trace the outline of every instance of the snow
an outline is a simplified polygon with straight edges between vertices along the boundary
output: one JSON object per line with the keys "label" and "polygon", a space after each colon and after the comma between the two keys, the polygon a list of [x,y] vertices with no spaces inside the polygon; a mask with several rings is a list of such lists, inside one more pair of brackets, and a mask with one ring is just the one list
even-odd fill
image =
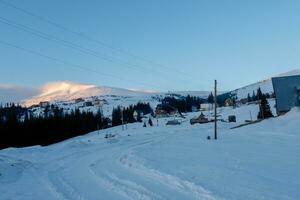
{"label": "snow", "polygon": [[[259,87],[263,93],[269,93],[269,94],[273,93],[273,87],[272,83],[271,78],[267,78],[267,79],[262,80],[252,84],[245,86],[241,88],[236,89],[230,92],[233,94],[237,94],[235,95],[239,98],[237,99],[247,98],[249,92],[250,96],[252,96],[253,91],[256,93]],[[287,76],[300,75],[300,69],[294,69],[296,70],[289,71],[284,73],[278,74],[272,77],[280,77]]]}
{"label": "snow", "polygon": [[[116,127],[95,132],[46,147],[9,148],[0,151],[0,199],[146,199],[222,199],[235,200],[246,199],[298,200],[300,196],[300,162],[297,158],[300,151],[300,143],[299,127],[300,109],[294,109],[285,115],[235,129],[230,129],[249,118],[249,109],[255,119],[257,112],[257,105],[253,104],[236,108],[222,108],[217,111],[225,118],[232,113],[237,115],[237,123],[219,122],[219,137],[218,141],[206,139],[207,135],[213,135],[213,123],[190,125],[188,120],[200,113],[187,113],[181,124],[177,126],[166,126],[165,124],[170,118],[159,119],[158,127],[154,119],[154,127],[142,127],[142,123],[129,124],[127,130],[122,131],[122,127]],[[109,139],[104,138],[105,134],[112,134],[116,136]]]}
{"label": "snow", "polygon": [[108,95],[127,96],[129,97],[134,96],[139,96],[150,95],[153,93],[150,91],[141,91],[110,87],[105,87],[107,86],[100,87],[93,85],[84,84],[76,83],[68,81],[63,81],[61,82],[56,82],[45,84],[41,89],[40,94],[25,100],[22,103],[23,105],[28,106],[39,104],[40,102],[51,101],[68,101],[73,100],[77,98],[85,98],[95,96],[104,96]]}

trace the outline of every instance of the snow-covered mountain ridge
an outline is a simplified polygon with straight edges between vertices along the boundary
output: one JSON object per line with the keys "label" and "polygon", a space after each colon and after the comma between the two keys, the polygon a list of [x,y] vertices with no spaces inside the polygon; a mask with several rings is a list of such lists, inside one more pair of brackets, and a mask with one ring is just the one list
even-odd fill
{"label": "snow-covered mountain ridge", "polygon": [[39,95],[30,98],[23,101],[22,104],[28,106],[38,104],[41,102],[50,101],[48,102],[55,101],[69,101],[78,98],[85,98],[95,96],[104,96],[108,95],[125,96],[129,97],[136,96],[142,96],[154,94],[154,91],[150,91],[134,90],[126,89],[111,87],[104,86],[100,87],[95,85],[82,84],[66,81],[61,82],[56,82],[47,84],[42,87]]}
{"label": "snow-covered mountain ridge", "polygon": [[[143,99],[144,97],[148,96],[149,99],[152,96],[163,96],[172,94],[185,95],[199,96],[205,98],[206,98],[211,91],[175,91],[163,92],[147,90],[126,89],[113,87],[103,86],[98,86],[90,84],[86,84],[76,83],[68,81],[62,81],[60,82],[48,83],[40,88],[35,90],[34,96],[32,95],[21,101],[21,105],[22,104],[26,106],[36,105],[42,102],[49,101],[47,102],[70,101],[79,98],[88,98],[94,96],[102,97],[111,95],[115,96],[126,97],[134,97]],[[248,94],[252,95],[253,91],[255,92],[260,87],[263,93],[273,93],[273,88],[271,78],[268,78],[261,81],[230,91],[230,93],[235,94],[239,99],[246,98]],[[283,76],[300,75],[300,69],[296,69],[291,71],[276,75],[274,76]]]}

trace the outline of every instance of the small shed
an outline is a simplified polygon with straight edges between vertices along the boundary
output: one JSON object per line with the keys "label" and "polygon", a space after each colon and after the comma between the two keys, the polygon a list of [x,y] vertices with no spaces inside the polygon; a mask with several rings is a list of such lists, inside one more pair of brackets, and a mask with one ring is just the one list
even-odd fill
{"label": "small shed", "polygon": [[176,119],[172,120],[170,120],[165,124],[168,125],[180,125],[181,123]]}
{"label": "small shed", "polygon": [[191,125],[198,123],[202,124],[203,123],[208,123],[209,121],[202,112],[201,113],[198,117],[194,118],[191,119],[190,122]]}

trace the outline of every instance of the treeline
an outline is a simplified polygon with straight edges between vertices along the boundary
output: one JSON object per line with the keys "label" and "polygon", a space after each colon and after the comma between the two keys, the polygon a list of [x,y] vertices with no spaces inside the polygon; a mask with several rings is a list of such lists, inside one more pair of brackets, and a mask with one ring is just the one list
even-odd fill
{"label": "treeline", "polygon": [[199,97],[197,97],[188,95],[186,96],[181,96],[180,98],[170,97],[166,97],[162,99],[162,105],[167,105],[175,108],[180,112],[191,112],[193,111],[193,107],[197,109],[199,109],[201,104],[206,102],[206,100]]}
{"label": "treeline", "polygon": [[262,93],[261,89],[259,87],[257,91],[255,94],[254,90],[251,96],[250,93],[248,93],[247,98],[247,102],[252,102],[257,101],[262,99],[262,94],[263,96],[264,94],[267,99],[271,98],[275,98],[275,94],[274,93],[268,94],[270,93]]}
{"label": "treeline", "polygon": [[[140,102],[135,105],[130,105],[129,107],[123,108],[122,109],[119,105],[118,107],[113,109],[112,114],[112,126],[117,126],[122,124],[122,119],[124,124],[128,123],[141,122],[142,122],[142,116],[145,115],[149,114],[153,114],[153,110],[150,105],[151,104],[147,103]],[[136,113],[136,117],[135,115]]]}
{"label": "treeline", "polygon": [[11,105],[0,107],[0,149],[11,147],[22,147],[36,145],[47,145],[62,141],[69,138],[85,134],[108,126],[110,120],[102,116],[100,111],[96,113],[80,111],[77,109],[68,113],[63,112],[63,110],[53,105],[46,108],[44,116],[34,116],[29,109],[17,105],[11,104]]}
{"label": "treeline", "polygon": [[80,111],[79,109],[71,110],[71,112],[66,113],[63,109],[53,105],[46,106],[41,113],[41,115],[33,114],[31,110],[22,106],[13,104],[7,104],[4,106],[0,105],[0,149],[11,147],[23,147],[35,145],[40,145],[44,146],[59,142],[73,137],[82,135],[99,129],[103,129],[108,127],[122,125],[122,119],[124,123],[142,122],[142,116],[148,114],[153,114],[153,111],[149,103],[138,103],[125,108],[118,107],[114,109],[112,113],[112,121],[111,119],[103,117],[99,109],[96,114],[92,112]]}

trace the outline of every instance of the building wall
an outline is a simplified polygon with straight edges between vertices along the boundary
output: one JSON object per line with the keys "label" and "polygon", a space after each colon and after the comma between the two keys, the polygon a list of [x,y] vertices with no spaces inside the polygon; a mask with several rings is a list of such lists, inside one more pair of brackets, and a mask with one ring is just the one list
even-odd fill
{"label": "building wall", "polygon": [[300,83],[300,75],[295,75],[297,76],[276,77],[272,78],[272,81],[275,94],[276,98],[276,104],[277,114],[280,114],[289,111],[292,107],[299,106],[300,106],[299,98],[299,94],[297,90],[297,86],[299,89]]}

